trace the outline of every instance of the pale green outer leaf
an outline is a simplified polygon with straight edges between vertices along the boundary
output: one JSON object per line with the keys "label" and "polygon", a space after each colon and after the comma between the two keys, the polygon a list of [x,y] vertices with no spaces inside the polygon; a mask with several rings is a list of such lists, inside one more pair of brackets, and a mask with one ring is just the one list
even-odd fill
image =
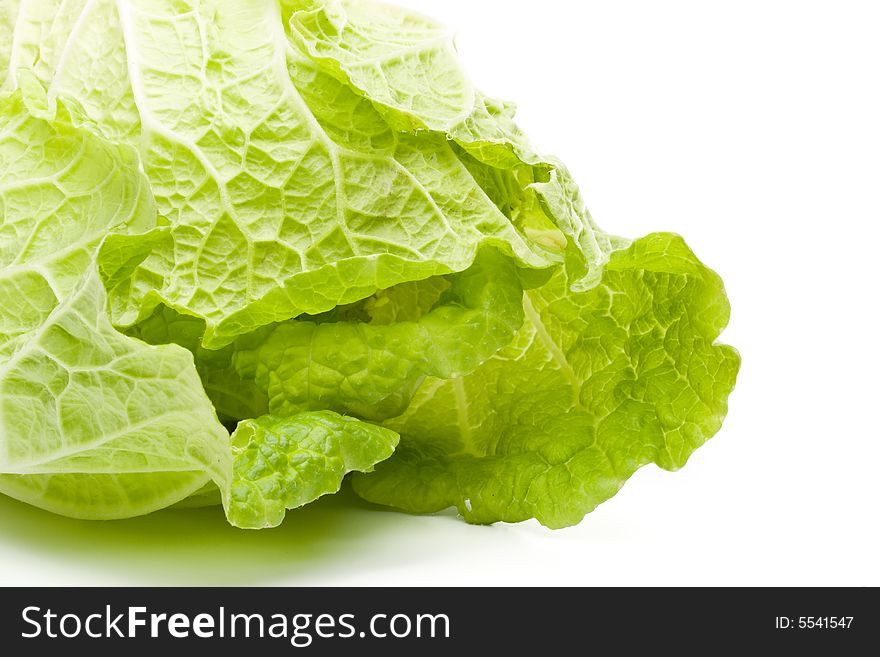
{"label": "pale green outer leaf", "polygon": [[136,154],[128,148],[111,146],[87,131],[74,128],[66,107],[60,105],[58,121],[51,122],[30,116],[19,94],[0,98],[0,207],[3,213],[0,228],[0,292],[4,299],[20,297],[23,303],[4,303],[0,311],[0,356],[8,356],[16,351],[22,338],[42,325],[58,304],[80,287],[106,234],[119,225],[134,233],[148,231],[155,223],[155,214],[149,189],[143,177],[137,175]]}
{"label": "pale green outer leaf", "polygon": [[240,423],[232,438],[234,461],[227,510],[227,518],[235,526],[255,529],[277,526],[283,520],[286,509],[298,508],[324,495],[338,492],[345,474],[354,471],[367,472],[391,455],[398,442],[398,435],[390,430],[327,411],[300,414],[285,418],[268,416]]}
{"label": "pale green outer leaf", "polygon": [[291,41],[333,75],[359,91],[376,105],[396,130],[407,131],[429,130],[447,134],[480,160],[506,169],[523,164],[552,167],[534,152],[526,137],[513,121],[515,108],[512,104],[487,98],[476,90],[459,62],[452,33],[433,20],[412,11],[372,0],[283,0]]}
{"label": "pale green outer leaf", "polygon": [[356,88],[365,91],[371,100],[396,111],[398,117],[409,117],[410,129],[418,127],[447,131],[466,120],[473,113],[477,92],[460,68],[451,32],[431,19],[405,9],[367,0],[344,2],[337,0],[284,0],[282,4],[292,29],[291,35],[312,55]]}
{"label": "pale green outer leaf", "polygon": [[[171,221],[170,234],[133,277],[127,290],[113,290],[114,320],[126,326],[146,317],[159,302],[206,321],[205,346],[219,347],[258,327],[305,313],[321,313],[400,283],[468,269],[482,243],[495,246],[528,266],[545,267],[562,259],[557,250],[522,233],[485,196],[442,134],[415,136],[395,132],[373,106],[289,45],[277,3],[260,0],[208,0],[201,2],[126,0],[94,0],[55,7],[50,0],[37,0],[24,4],[10,70],[30,69],[49,89],[50,99],[72,97],[108,137],[130,142],[139,148],[161,214]],[[44,60],[33,55],[45,51],[51,55]]]}
{"label": "pale green outer leaf", "polygon": [[0,73],[7,86],[15,86],[16,73],[20,70],[32,70],[41,80],[49,77],[62,55],[66,34],[70,32],[78,14],[86,4],[86,0],[40,0],[39,4],[27,0],[5,0],[0,6],[0,37],[1,49],[0,64],[4,68]]}
{"label": "pale green outer leaf", "polygon": [[[202,487],[211,475],[221,479],[229,469],[228,435],[219,424],[197,377],[190,353],[176,346],[153,347],[120,334],[109,322],[105,293],[96,262],[105,235],[112,231],[142,232],[155,224],[155,214],[148,189],[130,150],[110,145],[88,130],[74,126],[63,104],[54,120],[31,117],[18,96],[0,99],[0,285],[4,301],[0,316],[0,490],[35,505],[78,518],[120,518],[146,513],[176,502]],[[111,274],[126,266],[117,242],[110,252]]]}
{"label": "pale green outer leaf", "polygon": [[535,242],[557,251],[566,250],[573,286],[585,290],[595,284],[610,250],[607,237],[594,225],[584,205],[577,187],[561,161],[537,155],[514,121],[514,105],[489,99],[476,92],[458,60],[451,34],[439,24],[419,14],[371,0],[287,0],[282,3],[289,17],[291,42],[330,73],[368,98],[397,131],[434,131],[454,141],[462,150],[460,157],[484,190],[519,230]]}
{"label": "pale green outer leaf", "polygon": [[0,89],[3,89],[9,76],[10,55],[13,48],[13,44],[16,20],[19,12],[19,8],[20,0],[3,0],[0,4]]}
{"label": "pale green outer leaf", "polygon": [[526,324],[512,344],[471,375],[454,381],[427,380],[404,415],[386,424],[403,435],[399,452],[370,475],[355,478],[355,490],[368,500],[417,512],[431,512],[454,505],[470,522],[520,521],[533,517],[551,528],[571,525],[613,495],[638,468],[650,462],[671,470],[683,466],[692,452],[719,430],[741,361],[733,348],[713,344],[728,321],[729,308],[720,278],[703,266],[677,236],[656,233],[612,254],[600,284],[586,293],[572,293],[561,271],[546,286],[526,293]]}

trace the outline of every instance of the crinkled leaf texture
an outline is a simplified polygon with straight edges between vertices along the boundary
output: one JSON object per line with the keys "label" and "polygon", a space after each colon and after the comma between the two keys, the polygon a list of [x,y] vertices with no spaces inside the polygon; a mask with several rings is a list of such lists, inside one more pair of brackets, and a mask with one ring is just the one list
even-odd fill
{"label": "crinkled leaf texture", "polygon": [[402,448],[373,474],[355,478],[355,490],[366,499],[416,512],[432,512],[454,505],[471,522],[519,521],[534,517],[552,529],[571,525],[616,493],[637,468],[651,462],[671,471],[684,465],[691,453],[719,430],[740,364],[735,350],[713,343],[727,323],[729,311],[720,278],[702,265],[678,236],[656,233],[612,254],[601,283],[589,292],[572,294],[561,271],[544,287],[529,292],[525,301],[527,322],[513,343],[471,375],[452,381],[429,380],[423,385],[407,412],[387,425],[403,434]]}
{"label": "crinkled leaf texture", "polygon": [[324,495],[338,492],[345,475],[352,471],[369,472],[379,462],[390,457],[400,438],[396,432],[327,411],[296,414],[289,417],[266,416],[241,422],[231,438],[234,459],[227,511],[230,522],[239,527],[250,528],[272,527],[280,524],[287,509],[298,508]]}
{"label": "crinkled leaf texture", "polygon": [[514,122],[514,106],[476,91],[461,66],[448,31],[422,15],[367,0],[13,0],[0,4],[0,287],[6,302],[0,310],[0,491],[78,518],[126,517],[177,504],[223,503],[230,523],[251,528],[275,526],[292,509],[336,490],[349,472],[362,497],[418,513],[454,506],[472,523],[534,519],[554,528],[571,524],[615,493],[636,469],[649,462],[673,470],[719,429],[740,363],[735,350],[715,344],[729,312],[722,283],[675,235],[658,234],[630,243],[597,229],[570,174],[559,161],[538,154]]}

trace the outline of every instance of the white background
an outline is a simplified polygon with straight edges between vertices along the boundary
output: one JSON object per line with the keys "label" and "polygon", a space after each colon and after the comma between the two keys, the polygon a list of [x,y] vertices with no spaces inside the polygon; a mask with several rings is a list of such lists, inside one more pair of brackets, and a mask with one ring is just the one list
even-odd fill
{"label": "white background", "polygon": [[609,231],[635,237],[657,230],[679,231],[703,260],[724,276],[734,312],[724,340],[740,349],[744,363],[724,429],[677,474],[646,467],[619,494],[574,528],[551,533],[535,524],[471,528],[450,514],[417,518],[368,507],[345,495],[290,515],[282,529],[251,534],[228,528],[219,511],[171,512],[120,523],[83,523],[55,517],[0,499],[0,584],[59,584],[661,585],[880,585],[878,522],[880,443],[880,373],[878,312],[880,191],[880,7],[873,2],[745,1],[740,2],[513,0],[401,0],[454,26],[463,59],[477,84],[490,94],[519,101],[521,123],[541,150],[562,156],[581,183],[596,220]]}

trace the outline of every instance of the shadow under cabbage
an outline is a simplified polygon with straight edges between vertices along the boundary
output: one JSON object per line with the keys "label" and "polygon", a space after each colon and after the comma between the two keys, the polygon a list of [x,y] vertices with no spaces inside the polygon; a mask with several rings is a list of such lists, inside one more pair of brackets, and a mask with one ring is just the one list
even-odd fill
{"label": "shadow under cabbage", "polygon": [[[362,501],[346,485],[338,494],[326,496],[308,506],[289,512],[282,526],[272,530],[250,531],[233,528],[227,522],[220,507],[193,509],[169,509],[133,519],[110,521],[84,521],[58,516],[0,495],[0,525],[4,542],[25,547],[29,553],[75,563],[78,568],[120,572],[120,583],[167,585],[268,585],[307,570],[311,576],[319,576],[323,565],[338,580],[340,567],[354,573],[375,563],[378,542],[384,545],[389,534],[411,517]],[[438,514],[453,520],[455,512]]]}

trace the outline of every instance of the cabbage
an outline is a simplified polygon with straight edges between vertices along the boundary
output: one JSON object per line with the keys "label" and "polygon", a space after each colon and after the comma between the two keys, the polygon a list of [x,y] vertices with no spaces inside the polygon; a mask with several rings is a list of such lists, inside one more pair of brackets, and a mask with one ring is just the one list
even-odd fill
{"label": "cabbage", "polygon": [[338,490],[348,473],[359,496],[419,514],[456,506],[468,522],[537,520],[553,528],[577,523],[646,463],[674,471],[720,428],[739,367],[737,352],[716,342],[730,315],[723,284],[676,235],[660,233],[629,241],[598,229],[565,165],[537,153],[514,123],[514,107],[476,91],[461,67],[448,31],[421,15],[365,0],[32,0],[5,4],[0,17],[0,287],[6,302],[0,310],[0,491],[37,506],[78,518],[124,518],[179,504],[223,503],[230,524],[250,528],[275,527],[289,510]]}

